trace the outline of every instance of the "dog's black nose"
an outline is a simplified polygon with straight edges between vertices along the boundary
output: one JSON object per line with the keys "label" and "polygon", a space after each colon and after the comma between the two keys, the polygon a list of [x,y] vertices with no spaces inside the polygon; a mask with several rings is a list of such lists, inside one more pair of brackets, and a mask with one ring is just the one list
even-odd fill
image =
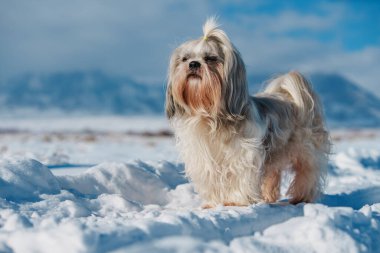
{"label": "dog's black nose", "polygon": [[195,69],[200,68],[201,64],[197,61],[191,61],[189,64],[189,68],[191,69]]}

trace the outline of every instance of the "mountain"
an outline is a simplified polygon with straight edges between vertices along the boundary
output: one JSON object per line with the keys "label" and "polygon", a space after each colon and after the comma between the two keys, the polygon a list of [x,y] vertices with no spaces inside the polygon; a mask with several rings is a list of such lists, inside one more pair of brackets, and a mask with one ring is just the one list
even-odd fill
{"label": "mountain", "polygon": [[47,75],[24,75],[10,80],[5,84],[0,85],[0,108],[6,108],[6,110],[15,110],[26,109],[38,111],[53,110],[57,110],[67,113],[77,112],[90,113],[115,114],[155,114],[162,113],[164,93],[164,85],[150,85],[139,83],[127,77],[118,77],[107,75],[99,71],[92,71],[90,72],[78,72],[58,73]]}
{"label": "mountain", "polygon": [[[89,72],[76,72],[58,73],[46,75],[22,75],[0,85],[0,113],[26,110],[38,113],[45,111],[59,111],[65,113],[104,114],[139,115],[146,114],[163,114],[165,94],[164,84],[156,85],[150,85],[137,82],[127,77],[119,77],[108,75],[100,71],[91,71]],[[309,76],[315,89],[319,95],[324,106],[325,112],[329,126],[334,127],[380,127],[380,99],[342,76],[337,74],[316,73]],[[271,75],[261,74],[249,76],[250,92],[254,93],[263,88],[265,80],[269,79]]]}

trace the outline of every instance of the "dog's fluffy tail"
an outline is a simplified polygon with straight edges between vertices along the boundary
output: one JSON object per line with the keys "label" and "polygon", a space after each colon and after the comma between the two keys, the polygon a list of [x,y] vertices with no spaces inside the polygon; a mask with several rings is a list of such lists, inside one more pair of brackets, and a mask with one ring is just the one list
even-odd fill
{"label": "dog's fluffy tail", "polygon": [[[272,80],[266,88],[264,93],[275,94],[282,96],[284,96],[295,104],[297,108],[297,115],[302,123],[309,125],[319,125],[323,119],[321,106],[319,100],[317,96],[313,91],[310,84],[306,78],[297,72],[294,71],[278,77]],[[318,123],[314,121],[319,121]]]}

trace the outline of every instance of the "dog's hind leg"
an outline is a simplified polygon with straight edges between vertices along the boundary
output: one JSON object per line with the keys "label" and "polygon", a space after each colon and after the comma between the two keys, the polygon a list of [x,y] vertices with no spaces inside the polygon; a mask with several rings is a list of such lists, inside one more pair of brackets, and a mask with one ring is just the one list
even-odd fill
{"label": "dog's hind leg", "polygon": [[261,188],[263,200],[268,203],[272,203],[277,201],[280,195],[281,174],[281,171],[275,169],[269,168],[267,168],[263,178],[263,182]]}
{"label": "dog's hind leg", "polygon": [[290,197],[290,204],[296,204],[302,202],[313,202],[320,194],[322,181],[321,168],[320,169],[321,164],[318,160],[317,156],[308,155],[301,158],[299,156],[295,162],[294,160],[293,167],[295,174],[294,178],[291,183],[287,193]]}

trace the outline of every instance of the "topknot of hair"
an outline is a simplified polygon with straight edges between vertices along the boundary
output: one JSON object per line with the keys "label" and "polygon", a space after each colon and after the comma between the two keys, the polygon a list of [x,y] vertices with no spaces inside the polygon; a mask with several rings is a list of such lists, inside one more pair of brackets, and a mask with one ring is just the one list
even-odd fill
{"label": "topknot of hair", "polygon": [[218,29],[220,25],[217,22],[217,18],[215,17],[211,17],[209,18],[208,18],[203,26],[203,39],[206,40],[212,36]]}

